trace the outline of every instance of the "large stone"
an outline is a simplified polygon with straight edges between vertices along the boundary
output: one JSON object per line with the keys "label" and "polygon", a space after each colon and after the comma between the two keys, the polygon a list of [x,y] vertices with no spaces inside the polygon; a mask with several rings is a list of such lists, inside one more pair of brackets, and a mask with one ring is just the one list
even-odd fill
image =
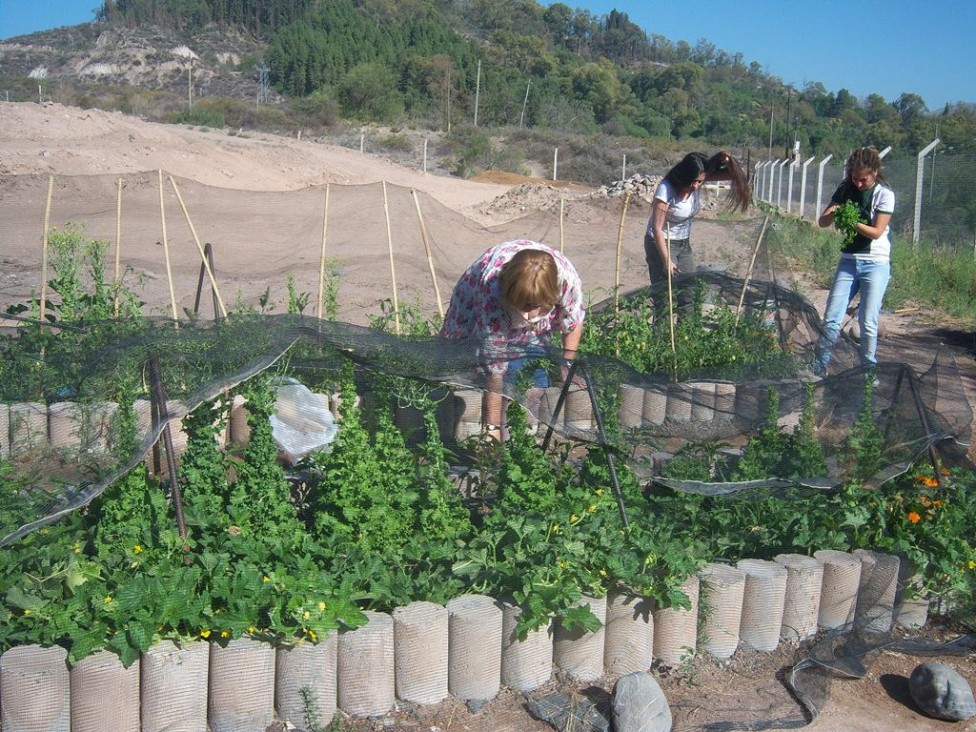
{"label": "large stone", "polygon": [[670,732],[673,720],[670,708],[663,691],[656,680],[648,672],[633,672],[620,678],[615,685],[612,703],[612,718],[614,732]]}
{"label": "large stone", "polygon": [[951,721],[964,721],[976,715],[976,704],[972,689],[964,677],[948,665],[940,663],[922,663],[914,669],[909,680],[909,688],[912,698],[925,713],[935,718]]}

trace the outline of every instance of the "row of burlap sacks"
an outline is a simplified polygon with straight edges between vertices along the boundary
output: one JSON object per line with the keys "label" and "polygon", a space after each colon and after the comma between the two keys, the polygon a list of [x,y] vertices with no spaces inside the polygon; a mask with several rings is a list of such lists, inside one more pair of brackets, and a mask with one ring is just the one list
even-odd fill
{"label": "row of burlap sacks", "polygon": [[928,602],[904,597],[905,573],[897,557],[866,550],[847,552],[824,550],[810,556],[786,554],[772,561],[745,559],[733,564],[710,563],[681,586],[691,603],[691,609],[658,609],[649,599],[621,593],[582,599],[603,625],[598,631],[566,630],[556,620],[519,640],[516,631],[519,608],[484,595],[463,595],[443,605],[419,600],[389,613],[366,611],[367,623],[356,629],[331,632],[326,638],[279,647],[246,636],[220,643],[194,639],[179,643],[159,641],[126,669],[114,654],[102,650],[69,667],[63,647],[17,646],[0,656],[0,713],[3,729],[30,732],[194,732],[263,732],[275,719],[301,727],[329,724],[338,710],[355,717],[378,717],[394,710],[398,701],[419,705],[436,705],[451,696],[468,701],[490,701],[505,687],[528,693],[550,682],[556,668],[573,680],[584,682],[649,670],[655,665],[679,666],[704,653],[724,660],[741,648],[770,653],[784,643],[799,647],[823,633],[887,634],[896,625],[917,629],[927,622]]}

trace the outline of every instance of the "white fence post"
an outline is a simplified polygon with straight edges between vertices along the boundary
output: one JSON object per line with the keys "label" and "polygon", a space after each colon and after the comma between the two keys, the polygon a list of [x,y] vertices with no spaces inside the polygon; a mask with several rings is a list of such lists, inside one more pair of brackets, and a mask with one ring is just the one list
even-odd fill
{"label": "white fence post", "polygon": [[832,154],[828,154],[819,164],[817,184],[817,189],[816,204],[814,216],[814,220],[817,220],[822,209],[822,197],[823,187],[824,169],[826,165],[832,158]]}
{"label": "white fence post", "polygon": [[779,165],[779,159],[772,161],[770,167],[770,175],[767,187],[766,200],[769,204],[773,203],[773,188],[776,170]]}
{"label": "white fence post", "polygon": [[918,243],[920,236],[920,229],[922,198],[922,193],[924,174],[924,158],[930,152],[939,144],[941,138],[937,138],[920,151],[917,156],[917,168],[915,198],[914,217],[913,222],[912,241],[913,245]]}
{"label": "white fence post", "polygon": [[805,211],[805,204],[808,167],[816,157],[812,156],[802,163],[801,182],[799,212],[800,217],[803,218]]}
{"label": "white fence post", "polygon": [[553,181],[558,180],[558,173],[557,175],[558,167],[558,147],[554,148],[553,167],[553,173],[552,177]]}
{"label": "white fence post", "polygon": [[794,176],[797,166],[796,159],[790,161],[789,166],[787,201],[787,206],[786,210],[789,214],[792,209]]}
{"label": "white fence post", "polygon": [[782,162],[779,163],[779,173],[777,181],[776,198],[776,204],[777,208],[781,208],[781,207],[783,176],[783,169],[788,162],[789,164],[789,158],[785,158]]}

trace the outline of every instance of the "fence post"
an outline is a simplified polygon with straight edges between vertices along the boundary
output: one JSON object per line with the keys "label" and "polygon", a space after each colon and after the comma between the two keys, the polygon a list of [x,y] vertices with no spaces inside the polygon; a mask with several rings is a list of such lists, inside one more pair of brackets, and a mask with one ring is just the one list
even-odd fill
{"label": "fence post", "polygon": [[822,211],[822,196],[824,172],[825,165],[832,159],[832,154],[828,154],[819,164],[817,184],[817,190],[816,205],[814,215],[814,220],[819,219],[819,212]]}
{"label": "fence post", "polygon": [[789,158],[784,158],[779,164],[779,173],[777,181],[776,198],[776,207],[781,208],[782,191],[783,177],[783,169],[788,162],[789,164]]}
{"label": "fence post", "polygon": [[557,175],[558,167],[558,147],[554,148],[553,165],[553,171],[552,180],[558,180],[558,173]]}
{"label": "fence post", "polygon": [[788,190],[787,193],[787,213],[790,213],[792,209],[794,176],[797,165],[795,158],[789,162]]}
{"label": "fence post", "polygon": [[918,243],[920,236],[920,229],[922,198],[922,193],[924,174],[924,158],[930,152],[939,144],[941,138],[937,138],[920,151],[917,156],[917,168],[915,198],[914,217],[913,222],[912,241],[913,245]]}
{"label": "fence post", "polygon": [[800,212],[800,218],[804,218],[805,204],[805,196],[807,181],[808,167],[816,157],[812,156],[802,163],[801,179],[800,200],[799,206]]}
{"label": "fence post", "polygon": [[766,197],[765,199],[770,205],[773,201],[772,192],[776,169],[779,164],[779,160],[777,159],[770,162],[770,175],[767,187]]}

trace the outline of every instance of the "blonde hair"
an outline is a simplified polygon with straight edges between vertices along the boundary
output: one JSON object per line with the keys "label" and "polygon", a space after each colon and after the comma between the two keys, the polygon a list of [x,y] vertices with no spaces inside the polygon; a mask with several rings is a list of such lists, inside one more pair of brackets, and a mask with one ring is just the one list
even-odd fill
{"label": "blonde hair", "polygon": [[503,305],[510,308],[517,308],[532,304],[548,308],[554,307],[559,302],[559,292],[556,262],[552,255],[545,251],[534,249],[523,249],[515,254],[502,268],[499,277],[500,293]]}

